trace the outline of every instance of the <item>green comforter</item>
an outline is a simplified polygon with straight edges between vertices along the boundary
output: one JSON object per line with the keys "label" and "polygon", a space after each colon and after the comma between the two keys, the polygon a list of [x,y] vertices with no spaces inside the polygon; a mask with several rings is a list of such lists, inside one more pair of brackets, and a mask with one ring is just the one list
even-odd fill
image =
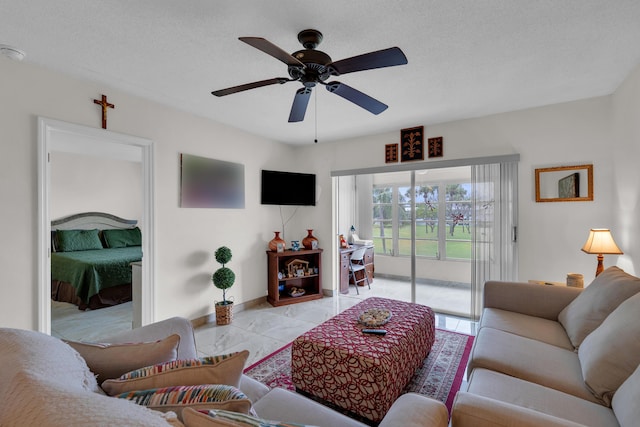
{"label": "green comforter", "polygon": [[93,296],[103,289],[122,284],[131,283],[132,277],[130,263],[142,260],[142,251],[140,246],[132,246],[134,247],[116,248],[70,252],[51,253],[51,279],[71,283],[75,287],[77,296],[86,303]]}

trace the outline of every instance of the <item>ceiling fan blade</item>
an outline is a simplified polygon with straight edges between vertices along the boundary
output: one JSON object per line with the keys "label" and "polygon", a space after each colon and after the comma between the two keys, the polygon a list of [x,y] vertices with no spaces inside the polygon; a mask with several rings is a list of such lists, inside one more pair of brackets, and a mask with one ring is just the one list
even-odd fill
{"label": "ceiling fan blade", "polygon": [[379,114],[388,108],[387,105],[353,88],[343,83],[335,81],[336,82],[330,82],[326,84],[326,88],[330,92],[340,96],[349,101],[350,101],[374,114]]}
{"label": "ceiling fan blade", "polygon": [[287,78],[277,77],[279,78],[274,78],[241,85],[211,92],[212,94],[219,97],[228,95],[252,89],[275,84],[283,84],[292,80]]}
{"label": "ceiling fan blade", "polygon": [[328,67],[332,75],[340,75],[353,72],[407,64],[408,62],[406,57],[400,48],[396,47],[386,49],[372,52],[344,59],[331,63]]}
{"label": "ceiling fan blade", "polygon": [[299,122],[303,120],[306,112],[310,96],[312,92],[312,89],[308,87],[303,87],[296,91],[288,122]]}
{"label": "ceiling fan blade", "polygon": [[257,37],[241,37],[238,39],[256,48],[281,61],[289,66],[304,67],[304,64],[274,44],[263,38]]}

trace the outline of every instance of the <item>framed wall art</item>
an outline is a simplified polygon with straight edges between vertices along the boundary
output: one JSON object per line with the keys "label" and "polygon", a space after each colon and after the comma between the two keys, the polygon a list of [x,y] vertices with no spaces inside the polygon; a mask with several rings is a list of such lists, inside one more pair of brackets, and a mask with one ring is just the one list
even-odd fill
{"label": "framed wall art", "polygon": [[401,161],[403,162],[407,161],[424,160],[424,126],[418,126],[420,127],[409,128],[401,130]]}
{"label": "framed wall art", "polygon": [[244,170],[244,165],[235,163],[186,154],[180,154],[181,168],[180,197],[180,206],[187,208],[224,208],[243,209],[245,205]]}
{"label": "framed wall art", "polygon": [[594,200],[593,189],[593,165],[587,163],[586,165],[564,166],[535,169],[535,194],[536,202],[588,201]]}
{"label": "framed wall art", "polygon": [[386,144],[385,147],[385,163],[397,163],[398,161],[398,145],[397,143],[395,144]]}

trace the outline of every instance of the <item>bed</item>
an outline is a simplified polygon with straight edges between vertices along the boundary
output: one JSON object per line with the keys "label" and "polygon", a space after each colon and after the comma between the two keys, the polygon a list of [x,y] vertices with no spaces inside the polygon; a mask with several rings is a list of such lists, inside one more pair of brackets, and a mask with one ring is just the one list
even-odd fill
{"label": "bed", "polygon": [[77,305],[80,310],[104,308],[132,300],[131,283],[132,282],[131,263],[142,260],[141,233],[136,220],[124,219],[111,214],[99,212],[85,212],[54,220],[51,224],[52,235],[51,272],[51,298],[56,301],[68,302]]}

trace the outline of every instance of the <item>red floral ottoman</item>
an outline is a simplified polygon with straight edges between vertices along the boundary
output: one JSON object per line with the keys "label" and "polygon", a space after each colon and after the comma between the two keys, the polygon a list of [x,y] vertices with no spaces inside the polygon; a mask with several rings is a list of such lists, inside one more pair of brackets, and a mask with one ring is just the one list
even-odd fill
{"label": "red floral ottoman", "polygon": [[[293,383],[297,389],[375,422],[380,421],[428,355],[435,338],[434,314],[431,308],[417,304],[381,298],[369,298],[323,323],[295,339],[292,346],[291,367]],[[361,312],[372,308],[391,309],[392,315],[389,322],[378,328],[388,330],[386,335],[369,335],[362,332],[366,327],[358,322]]]}

